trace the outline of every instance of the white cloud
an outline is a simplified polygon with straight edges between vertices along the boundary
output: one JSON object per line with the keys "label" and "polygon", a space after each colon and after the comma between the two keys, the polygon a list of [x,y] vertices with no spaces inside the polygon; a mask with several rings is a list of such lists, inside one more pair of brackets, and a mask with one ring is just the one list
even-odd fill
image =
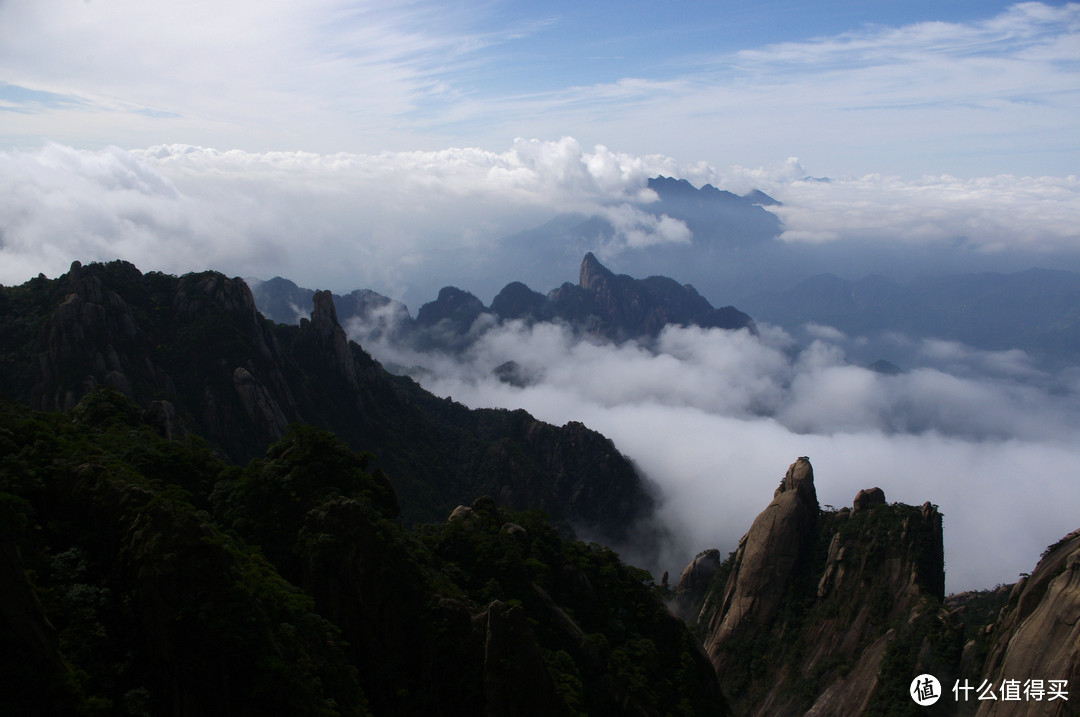
{"label": "white cloud", "polygon": [[841,331],[834,327],[813,323],[805,325],[806,332],[812,337],[821,339],[826,341],[837,342],[844,340],[847,336]]}
{"label": "white cloud", "polygon": [[163,141],[185,141],[260,149],[288,147],[324,151],[431,145],[416,138],[436,107],[451,107],[463,96],[456,83],[488,62],[483,53],[531,29],[518,23],[501,29],[480,29],[487,12],[423,2],[375,3],[364,0],[270,0],[263,2],[240,0],[223,5],[202,0],[165,0],[152,6],[133,0],[73,4],[58,0],[0,3],[0,80],[25,88],[76,97],[78,104],[36,109],[31,115],[10,115],[4,131],[6,137],[41,137],[97,147],[107,143],[145,145]]}
{"label": "white cloud", "polygon": [[[646,212],[657,196],[645,187],[649,177],[662,174],[744,191],[755,185],[785,202],[772,209],[785,220],[785,241],[855,248],[956,247],[959,240],[969,253],[1027,251],[1029,255],[1080,257],[1080,181],[1076,178],[923,178],[914,182],[878,177],[819,182],[790,177],[806,173],[796,159],[773,169],[719,171],[707,165],[684,166],[663,155],[637,156],[598,145],[589,150],[570,137],[554,141],[518,140],[501,153],[475,148],[373,154],[223,151],[186,145],[162,145],[130,153],[113,147],[93,152],[52,144],[35,151],[0,153],[0,228],[2,232],[0,282],[19,282],[40,271],[55,276],[73,260],[125,258],[148,270],[186,271],[213,268],[244,276],[284,275],[302,283],[344,290],[365,287],[398,297],[427,300],[446,282],[466,280],[446,275],[448,253],[463,248],[481,250],[518,231],[535,227],[561,212],[599,213],[618,229],[606,254],[692,241],[689,229],[679,220]],[[514,268],[484,267],[495,281],[517,278]]]}
{"label": "white cloud", "polygon": [[640,249],[659,244],[673,243],[680,244],[689,244],[693,233],[683,221],[664,215],[656,216],[628,204],[601,207],[598,215],[607,220],[613,227],[615,234],[610,243],[601,254],[601,258],[620,253],[626,249]]}
{"label": "white cloud", "polygon": [[898,173],[910,178],[928,172],[971,176],[1064,174],[1077,164],[1073,132],[1078,102],[1076,56],[1080,4],[1023,3],[978,21],[916,23],[899,27],[866,26],[835,35],[750,48],[709,57],[687,56],[680,46],[652,48],[659,60],[627,71],[579,72],[568,82],[520,60],[521,42],[536,40],[528,49],[555,53],[551,19],[518,7],[501,14],[488,5],[454,8],[427,2],[377,4],[361,0],[233,2],[226,7],[204,1],[144,3],[133,0],[73,4],[57,0],[0,3],[0,82],[71,101],[25,104],[26,112],[8,112],[0,141],[25,146],[45,138],[83,146],[147,146],[165,141],[260,150],[289,148],[325,152],[442,147],[453,144],[500,146],[513,136],[557,137],[571,132],[588,144],[607,142],[641,155],[655,153],[750,166],[770,156],[796,154],[833,174]]}
{"label": "white cloud", "polygon": [[[595,211],[609,204],[636,201],[651,175],[680,172],[677,164],[665,157],[634,157],[599,146],[588,151],[571,138],[550,142],[518,140],[504,153],[465,148],[428,152],[323,155],[299,152],[247,153],[172,144],[129,153],[113,147],[94,152],[51,144],[37,151],[0,153],[0,225],[3,229],[1,282],[19,282],[41,271],[56,276],[72,262],[124,258],[143,268],[179,272],[212,268],[245,276],[287,275],[294,280],[344,290],[365,286],[398,295],[422,274],[445,266],[440,255],[458,248],[484,246],[512,233],[541,223],[560,211]],[[656,220],[626,206],[623,239],[632,243],[681,238],[684,227],[672,221]]]}
{"label": "white cloud", "polygon": [[785,241],[819,243],[846,239],[869,243],[893,242],[903,244],[926,245],[961,242],[983,253],[1023,250],[1037,252],[1076,251],[1080,246],[1080,178],[1074,175],[1063,177],[1028,177],[998,176],[963,180],[951,176],[923,177],[915,181],[875,175],[857,178],[817,181],[769,182],[764,176],[761,187],[783,201],[785,206],[773,208],[788,228],[782,236]]}
{"label": "white cloud", "polygon": [[[732,551],[756,513],[766,505],[787,465],[799,454],[812,457],[822,504],[849,505],[858,489],[880,485],[892,501],[939,504],[944,515],[949,590],[993,586],[1031,570],[1042,548],[1076,527],[1073,506],[1080,493],[1070,480],[1070,465],[1080,457],[1074,438],[1080,426],[1080,395],[1075,386],[1048,391],[1033,383],[980,370],[995,363],[999,355],[956,346],[948,354],[949,371],[924,366],[898,376],[886,376],[849,364],[842,349],[827,340],[816,340],[793,356],[791,338],[775,328],[763,326],[760,339],[744,332],[667,327],[652,352],[628,342],[617,346],[578,340],[565,328],[544,323],[530,327],[514,322],[487,333],[461,362],[444,355],[406,354],[354,326],[352,335],[378,357],[430,369],[421,380],[429,389],[473,406],[523,407],[543,419],[559,424],[578,419],[609,436],[662,487],[665,498],[659,517],[677,536],[657,568],[677,572],[697,551],[710,546]],[[506,360],[514,360],[536,381],[523,389],[496,381],[493,369]],[[928,353],[938,352],[941,344],[927,343]]]}

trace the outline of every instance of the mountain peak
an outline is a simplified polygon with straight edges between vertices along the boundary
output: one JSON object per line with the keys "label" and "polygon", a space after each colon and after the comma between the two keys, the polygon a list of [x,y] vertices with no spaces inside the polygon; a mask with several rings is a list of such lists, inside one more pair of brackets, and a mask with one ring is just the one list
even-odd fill
{"label": "mountain peak", "polygon": [[581,264],[579,274],[579,285],[584,289],[591,291],[601,282],[614,276],[612,272],[601,264],[592,252],[587,252],[584,257]]}
{"label": "mountain peak", "polygon": [[351,387],[356,388],[358,384],[353,357],[347,337],[339,322],[331,291],[316,291],[313,295],[313,309],[310,321],[301,319],[301,330],[311,331],[320,350],[319,355],[326,357],[333,372],[343,377]]}
{"label": "mountain peak", "polygon": [[782,202],[777,200],[757,189],[754,189],[742,196],[742,199],[749,201],[752,204],[764,206],[782,206]]}
{"label": "mountain peak", "polygon": [[648,188],[660,194],[662,198],[666,195],[669,196],[692,196],[697,194],[698,190],[686,179],[677,179],[673,177],[667,177],[661,175],[649,179],[647,184]]}

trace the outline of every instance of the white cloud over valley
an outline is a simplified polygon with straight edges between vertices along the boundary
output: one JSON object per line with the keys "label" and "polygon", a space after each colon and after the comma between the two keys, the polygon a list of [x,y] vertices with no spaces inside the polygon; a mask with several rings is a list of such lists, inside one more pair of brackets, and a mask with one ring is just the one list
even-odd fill
{"label": "white cloud over valley", "polygon": [[[383,361],[425,369],[418,374],[426,388],[471,406],[522,407],[550,423],[579,420],[607,435],[659,485],[665,499],[658,518],[676,536],[656,567],[676,572],[699,550],[713,546],[730,551],[768,500],[789,462],[808,454],[815,467],[820,502],[837,506],[849,505],[858,489],[881,486],[890,501],[938,504],[944,514],[948,590],[992,587],[1031,570],[1042,549],[1073,529],[1079,493],[1068,468],[1080,458],[1074,438],[1080,428],[1080,383],[1042,374],[1012,352],[984,352],[955,344],[942,364],[941,342],[922,342],[930,356],[924,364],[899,375],[884,375],[850,363],[841,345],[821,338],[802,346],[782,330],[765,326],[760,334],[668,326],[651,351],[632,342],[616,345],[579,339],[562,325],[510,323],[489,332],[462,358],[412,352],[372,339],[361,323],[350,327],[350,334]],[[494,378],[494,368],[512,359],[533,383],[517,388]],[[1023,379],[1001,366],[1025,365]]]}

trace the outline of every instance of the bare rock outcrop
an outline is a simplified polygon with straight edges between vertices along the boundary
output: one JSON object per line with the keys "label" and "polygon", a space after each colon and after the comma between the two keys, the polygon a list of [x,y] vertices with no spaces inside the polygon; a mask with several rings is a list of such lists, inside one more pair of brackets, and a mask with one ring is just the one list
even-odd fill
{"label": "bare rock outcrop", "polygon": [[729,658],[724,646],[731,640],[760,630],[769,625],[776,613],[797,564],[810,541],[819,509],[813,479],[813,470],[808,458],[802,457],[790,466],[771,503],[754,521],[749,531],[740,542],[732,572],[725,587],[723,600],[710,625],[706,648],[718,672],[722,674]]}
{"label": "bare rock outcrop", "polygon": [[982,701],[977,713],[979,717],[1002,717],[1014,715],[1058,715],[1073,714],[1080,697],[1080,598],[1080,529],[1070,534],[1049,549],[1029,577],[1018,582],[1009,598],[1008,604],[993,631],[996,635],[981,674],[999,688],[1005,680],[1042,680],[1043,689],[1050,689],[1049,680],[1065,681],[1068,699],[1005,701]]}
{"label": "bare rock outcrop", "polygon": [[691,622],[695,617],[696,610],[704,599],[713,578],[721,564],[720,551],[716,549],[709,549],[700,553],[683,571],[676,586],[674,596],[669,606],[672,613],[687,622]]}
{"label": "bare rock outcrop", "polygon": [[310,320],[302,319],[300,323],[302,330],[311,334],[320,354],[329,361],[334,372],[341,376],[353,389],[358,386],[355,365],[346,335],[339,322],[331,291],[316,291],[313,296],[314,307]]}
{"label": "bare rock outcrop", "polygon": [[62,289],[67,295],[53,312],[38,341],[39,363],[41,382],[34,388],[31,404],[43,410],[66,410],[72,408],[81,397],[98,385],[111,385],[134,398],[134,390],[125,373],[144,368],[128,355],[127,347],[138,340],[139,331],[131,309],[117,293],[104,289],[99,277],[85,272],[78,261],[72,263]]}
{"label": "bare rock outcrop", "polygon": [[[942,604],[944,580],[941,516],[935,506],[886,505],[883,490],[860,491],[857,510],[819,511],[813,469],[805,456],[791,465],[768,507],[755,520],[733,556],[716,568],[727,576],[721,588],[713,578],[696,619],[699,628],[706,626],[704,644],[736,713],[750,715],[855,715],[879,713],[905,696],[912,668],[949,678],[955,668],[938,656],[960,653],[961,633]],[[694,576],[695,565],[690,565],[683,576]]]}
{"label": "bare rock outcrop", "polygon": [[853,510],[857,511],[866,509],[875,505],[885,505],[887,501],[883,490],[877,486],[873,488],[860,490],[856,495],[853,502]]}

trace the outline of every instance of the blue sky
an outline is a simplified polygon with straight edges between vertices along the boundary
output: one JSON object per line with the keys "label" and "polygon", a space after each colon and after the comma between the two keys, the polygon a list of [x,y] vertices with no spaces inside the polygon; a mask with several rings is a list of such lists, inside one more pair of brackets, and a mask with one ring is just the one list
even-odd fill
{"label": "blue sky", "polygon": [[33,148],[47,140],[90,149],[113,144],[129,149],[172,143],[251,151],[378,152],[474,147],[501,151],[516,137],[556,140],[564,136],[640,155],[658,153],[686,162],[766,167],[796,155],[824,175],[877,172],[915,177],[928,173],[973,177],[1004,173],[1068,176],[1080,160],[1074,129],[1080,116],[1080,6],[1074,3],[930,2],[560,2],[543,4],[493,1],[460,6],[418,1],[386,5],[338,0],[239,2],[103,0],[8,0],[0,4],[0,147]]}

